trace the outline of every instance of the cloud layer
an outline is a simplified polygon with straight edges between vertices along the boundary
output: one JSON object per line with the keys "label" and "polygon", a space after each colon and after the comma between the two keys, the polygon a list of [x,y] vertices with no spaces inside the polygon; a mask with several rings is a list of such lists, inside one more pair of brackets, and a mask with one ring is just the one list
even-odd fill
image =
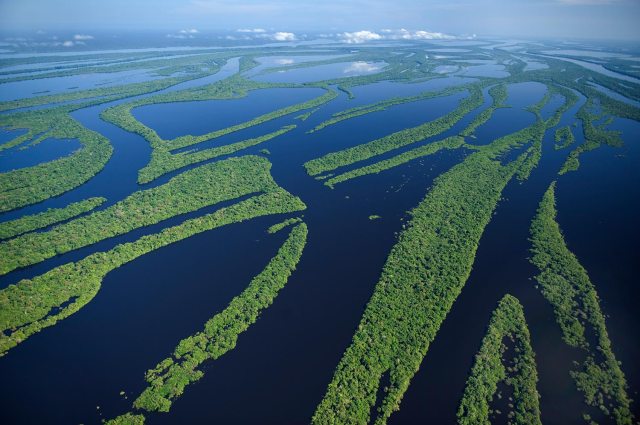
{"label": "cloud layer", "polygon": [[343,42],[351,44],[356,44],[380,40],[452,40],[458,38],[454,36],[439,32],[433,32],[422,30],[410,31],[403,28],[401,29],[383,29],[379,33],[368,30],[363,30],[355,32],[346,32],[339,34],[339,37]]}

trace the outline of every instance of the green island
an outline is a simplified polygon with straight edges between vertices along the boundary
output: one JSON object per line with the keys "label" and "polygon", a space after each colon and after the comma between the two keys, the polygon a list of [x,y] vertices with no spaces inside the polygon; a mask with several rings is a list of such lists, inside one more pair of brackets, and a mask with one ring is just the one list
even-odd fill
{"label": "green island", "polygon": [[379,139],[336,152],[330,153],[319,158],[309,161],[304,164],[308,174],[314,176],[362,161],[439,134],[447,130],[471,111],[481,106],[483,102],[482,90],[476,86],[470,86],[470,96],[462,100],[455,110],[439,118],[409,129],[402,130]]}
{"label": "green island", "polygon": [[[94,253],[79,261],[64,264],[32,279],[25,279],[0,291],[0,356],[30,336],[78,311],[96,295],[106,274],[120,266],[154,250],[208,230],[266,215],[292,213],[307,208],[302,201],[279,187],[269,175],[269,163],[264,158],[248,156],[243,158],[226,160],[231,164],[235,163],[239,165],[234,179],[222,180],[223,175],[230,171],[226,166],[219,167],[218,179],[213,179],[222,182],[216,187],[227,196],[218,201],[235,199],[249,192],[256,195],[232,205],[168,228],[154,234],[143,236],[135,241],[121,244],[108,251]],[[254,186],[243,192],[240,183],[247,178],[253,181]]]}
{"label": "green island", "polygon": [[[513,391],[513,402],[507,415],[508,423],[524,425],[541,425],[539,401],[539,395],[536,388],[537,380],[537,372],[534,353],[530,341],[530,336],[523,309],[518,299],[510,295],[505,295],[499,303],[493,314],[467,382],[457,415],[459,425],[491,424],[490,415],[497,412],[491,410],[491,404],[498,394],[498,383],[505,383]],[[508,355],[509,359],[504,358]]]}
{"label": "green island", "polygon": [[162,175],[180,168],[222,155],[232,153],[274,138],[293,129],[296,125],[288,125],[277,131],[252,139],[227,145],[195,152],[171,153],[173,151],[191,146],[264,123],[297,112],[316,108],[334,99],[338,95],[334,90],[326,89],[324,94],[308,101],[282,108],[232,126],[197,136],[188,135],[169,140],[162,139],[156,132],[135,119],[131,111],[136,107],[160,103],[209,100],[218,99],[222,100],[246,96],[249,91],[272,86],[246,80],[236,74],[229,78],[201,88],[163,94],[133,102],[123,104],[107,109],[101,114],[102,118],[130,132],[138,134],[146,139],[153,149],[150,161],[139,173],[138,183],[147,183]]}
{"label": "green island", "polygon": [[105,203],[106,199],[101,197],[88,198],[88,199],[70,204],[63,208],[52,208],[37,214],[21,217],[17,219],[0,223],[0,239],[7,239],[36,230],[73,218],[90,211]]}
{"label": "green island", "polygon": [[[0,175],[0,252],[0,354],[0,360],[22,366],[20,374],[6,373],[8,391],[32,395],[56,415],[73,423],[144,424],[171,410],[170,422],[184,421],[178,399],[212,383],[202,379],[211,363],[251,338],[250,328],[274,302],[305,254],[306,266],[298,271],[300,283],[325,282],[312,290],[337,290],[331,278],[330,247],[306,246],[309,226],[320,224],[321,233],[340,229],[320,220],[338,219],[351,229],[378,232],[399,228],[386,257],[382,270],[366,270],[373,279],[354,276],[342,290],[364,290],[354,311],[326,308],[327,323],[342,323],[340,343],[328,334],[310,336],[330,362],[308,365],[305,387],[326,389],[301,411],[285,403],[292,390],[283,386],[261,401],[274,402],[260,421],[324,424],[386,424],[399,405],[436,338],[451,337],[444,320],[488,320],[486,332],[468,336],[475,345],[468,354],[466,386],[451,400],[459,424],[553,422],[557,413],[547,407],[541,420],[540,397],[549,404],[549,365],[541,363],[544,340],[531,339],[528,327],[541,325],[508,291],[508,278],[489,282],[503,292],[489,299],[491,318],[460,318],[449,313],[464,289],[472,270],[483,235],[496,236],[490,224],[503,202],[520,207],[519,194],[580,169],[601,146],[620,148],[640,119],[640,82],[629,51],[597,59],[559,53],[568,47],[561,43],[519,42],[501,45],[489,40],[446,40],[412,39],[417,33],[382,33],[376,43],[306,43],[306,36],[278,46],[269,31],[240,30],[219,41],[226,48],[92,53],[76,51],[74,56],[6,57],[0,67],[0,84],[102,74],[115,80],[86,85],[75,81],[62,90],[39,86],[26,97],[0,102],[0,154],[8,169]],[[120,399],[104,400],[98,391],[86,390],[96,401],[88,409],[69,400],[51,402],[50,387],[28,388],[23,382],[45,382],[47,354],[31,372],[22,354],[39,345],[28,339],[76,313],[96,297],[109,273],[142,256],[202,233],[263,217],[254,239],[273,238],[284,241],[263,269],[227,304],[206,314],[207,322],[196,324],[142,366],[109,394]],[[579,403],[566,414],[573,422],[634,424],[637,402],[632,401],[637,378],[616,359],[606,324],[606,313],[618,319],[621,306],[602,302],[584,267],[568,248],[556,219],[555,182],[546,191],[530,227],[531,262],[536,269],[534,296],[551,306],[546,322],[560,329],[572,365],[563,371]],[[148,105],[213,101],[224,107],[227,100],[242,99],[251,115],[203,135],[188,127],[187,116],[177,138],[165,139],[133,115]],[[108,141],[123,131],[152,149],[135,152],[137,181],[112,176],[114,185],[125,184],[127,196],[113,198],[108,187],[91,199],[98,184],[83,187],[111,161],[119,164],[129,147]],[[339,130],[357,134],[360,125],[395,117],[398,105],[417,116],[433,106],[437,117],[409,128],[379,129],[364,143],[334,136]],[[271,89],[275,98],[290,90],[315,96],[255,113],[250,94]],[[102,361],[89,332],[73,336],[60,350],[83,350],[77,361],[85,369]],[[336,185],[395,168],[403,183],[383,193],[362,178],[357,185]],[[48,149],[50,140],[79,142],[80,147],[66,156],[19,168]],[[535,121],[503,136],[512,111]],[[220,409],[220,397],[211,417],[244,420],[252,414]],[[442,155],[447,165],[428,187],[414,186],[430,175]],[[396,195],[413,205],[406,218],[390,204]],[[46,422],[43,417],[3,405],[14,418],[22,414],[29,422]],[[226,391],[233,378],[219,376],[207,391]],[[509,111],[509,91],[530,106]],[[138,71],[146,81],[131,83],[121,72]],[[226,246],[211,231],[212,255]],[[629,342],[615,350],[620,359],[628,359]],[[283,299],[279,302],[317,302],[324,298]],[[133,402],[121,404],[137,381]],[[311,310],[307,319],[320,322],[324,316]],[[69,374],[70,383],[84,385],[84,378]],[[90,119],[106,121],[94,127],[84,120],[93,112]],[[284,355],[277,362],[308,361]],[[396,168],[429,156],[416,167]],[[64,207],[52,198],[66,193]],[[257,45],[242,45],[246,33]],[[342,202],[355,213],[341,214]],[[214,124],[218,117],[212,112],[205,117]],[[307,267],[320,259],[326,267]],[[191,277],[192,268],[176,269]],[[187,279],[183,285],[206,283]],[[354,36],[372,36],[364,30]]]}
{"label": "green island", "polygon": [[[145,379],[148,385],[134,402],[133,407],[139,411],[156,412],[168,412],[173,401],[180,397],[187,386],[201,379],[205,373],[197,368],[204,362],[216,359],[235,348],[239,335],[255,323],[261,312],[270,306],[293,272],[302,255],[307,240],[307,226],[302,223],[295,226],[284,243],[262,272],[255,276],[244,291],[233,299],[225,309],[206,322],[203,330],[180,341],[171,356],[159,362],[157,366],[146,373]],[[110,421],[106,423],[119,423]]]}
{"label": "green island", "polygon": [[579,110],[577,116],[582,122],[584,138],[584,143],[578,146],[571,151],[565,162],[559,172],[559,175],[578,170],[580,164],[579,157],[585,153],[596,149],[603,145],[615,147],[621,147],[623,143],[618,132],[605,129],[610,123],[609,119],[600,124],[593,124],[603,117],[593,112],[594,103],[590,98]]}
{"label": "green island", "polygon": [[[480,238],[498,203],[504,188],[525,161],[522,155],[504,165],[498,159],[510,151],[528,143],[534,128],[530,127],[496,140],[438,177],[431,189],[417,207],[411,211],[411,220],[390,252],[372,296],[366,307],[351,344],[344,353],[325,395],[311,420],[315,424],[361,423],[384,424],[393,411],[397,410],[403,395],[452,305],[462,289],[470,273]],[[384,373],[390,377],[382,400],[375,400]],[[370,417],[373,405],[379,405],[375,417]],[[464,205],[475,205],[472,209]]]}
{"label": "green island", "polygon": [[[10,115],[0,113],[0,126],[11,129],[30,128],[30,134],[46,133],[46,137],[62,139],[77,139],[83,147],[70,155],[34,166],[15,170],[0,174],[0,212],[8,211],[39,202],[61,194],[81,185],[97,174],[105,165],[111,156],[113,150],[109,141],[101,135],[84,127],[70,116],[68,108],[56,108],[51,110],[22,112]],[[24,142],[29,138],[22,135],[18,139]]]}
{"label": "green island", "polygon": [[453,87],[436,92],[428,91],[415,96],[393,98],[377,102],[373,104],[366,105],[352,108],[334,113],[331,118],[322,122],[307,132],[312,133],[345,120],[371,113],[386,110],[390,107],[397,105],[423,100],[451,95],[466,90],[462,87]]}
{"label": "green island", "polygon": [[267,190],[276,185],[269,177],[270,164],[266,159],[255,156],[244,156],[201,166],[187,171],[173,178],[163,185],[150,189],[137,191],[126,198],[105,209],[57,226],[46,232],[28,234],[0,243],[0,253],[4,259],[0,267],[0,275],[5,274],[17,268],[28,266],[67,252],[87,246],[108,238],[127,233],[135,229],[157,223],[172,217],[191,212],[228,200]]}
{"label": "green island", "polygon": [[572,145],[575,141],[575,137],[569,126],[563,126],[565,127],[558,128],[555,133],[555,143],[554,148],[557,150],[563,149],[567,147]]}
{"label": "green island", "polygon": [[427,144],[397,155],[388,159],[377,162],[373,164],[354,169],[331,177],[326,180],[324,184],[332,188],[337,184],[362,176],[372,174],[376,174],[421,157],[431,155],[443,149],[456,149],[464,146],[464,138],[457,136],[453,136],[443,140]]}
{"label": "green island", "polygon": [[467,137],[472,136],[476,129],[481,125],[487,122],[493,115],[493,114],[497,109],[506,107],[504,104],[508,95],[506,87],[503,83],[490,88],[489,93],[492,99],[492,103],[490,107],[480,112],[468,126],[461,132],[461,136]]}
{"label": "green island", "polygon": [[277,223],[271,226],[267,229],[267,233],[272,234],[276,233],[284,229],[285,228],[294,224],[300,223],[302,222],[302,218],[298,217],[294,217],[285,220],[279,223]]}
{"label": "green island", "polygon": [[585,357],[576,362],[575,369],[570,372],[587,405],[598,409],[603,414],[610,417],[618,424],[632,424],[633,420],[625,377],[619,362],[615,358],[597,292],[586,271],[575,256],[568,248],[556,219],[555,192],[556,185],[554,181],[545,193],[531,226],[531,262],[540,270],[535,280],[539,283],[542,294],[553,307],[556,320],[561,329],[565,343],[584,352]]}

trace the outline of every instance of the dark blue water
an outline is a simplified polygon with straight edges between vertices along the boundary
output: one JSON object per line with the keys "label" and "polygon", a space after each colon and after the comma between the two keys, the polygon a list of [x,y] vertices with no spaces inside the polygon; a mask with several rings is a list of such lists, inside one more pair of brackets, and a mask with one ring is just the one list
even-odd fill
{"label": "dark blue water", "polygon": [[309,88],[276,88],[251,91],[244,97],[231,99],[191,102],[180,102],[146,105],[133,110],[134,117],[157,132],[163,139],[172,139],[186,134],[195,135],[200,135],[244,122],[278,109],[304,102],[322,95],[325,91],[321,89]]}
{"label": "dark blue water", "polygon": [[5,172],[21,168],[33,166],[69,155],[82,146],[77,139],[63,139],[48,138],[34,146],[26,147],[22,145],[0,152],[0,172]]}
{"label": "dark blue water", "polygon": [[[541,395],[542,423],[579,423],[581,419],[582,396],[578,394],[568,373],[577,354],[563,343],[559,327],[555,323],[552,309],[535,287],[532,279],[538,272],[529,262],[529,227],[543,194],[557,175],[567,153],[554,150],[553,130],[549,130],[544,140],[542,161],[526,182],[514,180],[508,184],[494,216],[481,238],[471,275],[439,331],[402,402],[400,411],[391,416],[390,424],[439,423],[455,423],[455,417],[466,382],[492,313],[501,298],[508,293],[517,297],[523,305],[529,327],[539,375],[538,389]],[[564,116],[559,125],[563,126],[572,122],[584,99]],[[519,101],[534,105],[544,94],[544,88],[537,91]],[[577,143],[583,142],[578,136]]]}
{"label": "dark blue water", "polygon": [[[433,80],[418,84],[380,83],[354,89],[355,99],[350,100],[344,93],[302,122],[289,115],[200,145],[204,148],[262,134],[294,122],[299,128],[242,152],[254,154],[267,147],[274,177],[282,187],[303,199],[309,209],[301,213],[309,227],[309,241],[295,273],[269,309],[239,339],[237,348],[205,366],[205,378],[188,388],[169,413],[149,415],[149,424],[178,423],[289,424],[308,423],[353,335],[386,258],[411,209],[425,196],[435,177],[464,159],[465,151],[444,151],[384,172],[343,183],[332,190],[306,175],[302,164],[310,159],[442,116],[453,109],[465,93],[401,105],[346,121],[309,135],[305,132],[340,110],[400,95],[407,96],[461,82],[459,78]],[[144,372],[171,353],[179,340],[200,330],[206,320],[224,308],[266,264],[287,236],[287,230],[269,236],[265,229],[285,217],[266,217],[206,232],[148,254],[108,274],[96,298],[75,315],[35,335],[0,359],[2,423],[97,423],[125,412],[144,386]],[[529,223],[548,184],[554,180],[568,150],[554,151],[552,129],[545,138],[543,161],[526,182],[511,182],[481,241],[471,277],[446,320],[396,414],[391,417],[391,424],[452,423],[469,371],[493,309],[507,291],[522,301],[537,356],[544,423],[574,423],[582,400],[566,372],[575,356],[562,342],[550,308],[529,279],[536,273],[527,260]],[[614,124],[624,130],[628,146],[622,150],[603,149],[585,155],[580,170],[558,179],[559,220],[569,244],[590,273],[602,297],[614,349],[633,388],[638,388],[639,372],[634,360],[640,356],[635,341],[639,324],[634,303],[638,295],[633,277],[638,276],[635,218],[638,210],[638,147],[633,145],[640,131],[639,124],[621,120]],[[145,140],[98,119],[106,104],[74,112],[73,117],[111,140],[115,152],[104,170],[86,184],[56,198],[0,216],[1,221],[94,196],[107,196],[109,205],[138,190],[137,171],[147,163],[151,151]],[[203,133],[233,124],[236,115],[224,111],[228,107],[247,119],[273,109],[264,106],[293,104],[322,92],[277,89],[265,100],[257,91],[240,100],[161,105],[146,121],[164,137]],[[478,140],[493,140],[534,121],[532,114],[521,109],[542,99],[544,86],[534,83],[509,85],[508,109],[498,110],[494,118],[478,129]],[[0,278],[0,288],[53,267],[217,209],[210,207],[60,256]],[[444,134],[418,143],[428,143],[458,132],[491,103],[486,89],[484,105]],[[568,112],[559,126],[571,124],[582,101]],[[171,173],[144,187],[160,185],[177,173]],[[411,145],[375,159],[381,159],[415,147]],[[219,112],[215,119],[208,119],[207,112]],[[371,214],[381,215],[381,220],[368,220]],[[576,143],[582,142],[578,126]],[[124,389],[128,401],[118,394]]]}
{"label": "dark blue water", "polygon": [[499,137],[502,137],[515,132],[528,126],[535,122],[535,115],[524,108],[539,101],[546,91],[546,87],[538,83],[519,83],[507,85],[507,99],[504,103],[508,107],[495,110],[490,119],[477,128],[469,142],[475,145],[485,145],[490,143]]}
{"label": "dark blue water", "polygon": [[0,132],[0,144],[10,141],[18,137],[27,133],[27,130],[23,129],[19,129],[11,130],[1,129]]}

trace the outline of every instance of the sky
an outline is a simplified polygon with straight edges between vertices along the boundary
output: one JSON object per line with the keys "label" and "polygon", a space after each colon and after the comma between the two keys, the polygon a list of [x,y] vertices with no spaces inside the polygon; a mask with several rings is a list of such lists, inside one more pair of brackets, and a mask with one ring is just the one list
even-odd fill
{"label": "sky", "polygon": [[258,28],[270,31],[304,32],[375,31],[406,28],[411,31],[425,31],[457,35],[544,38],[614,39],[640,41],[640,0],[375,0],[0,0],[0,30],[5,31],[105,31],[179,31],[186,28],[201,32]]}

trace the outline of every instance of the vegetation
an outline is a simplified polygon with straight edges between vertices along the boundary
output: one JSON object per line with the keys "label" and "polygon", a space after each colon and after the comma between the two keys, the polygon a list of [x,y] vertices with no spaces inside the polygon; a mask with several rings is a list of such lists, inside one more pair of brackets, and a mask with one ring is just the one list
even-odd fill
{"label": "vegetation", "polygon": [[128,413],[115,418],[110,420],[105,423],[108,425],[144,425],[145,419],[143,415],[136,415]]}
{"label": "vegetation", "polygon": [[[212,213],[188,220],[178,225],[164,229],[158,233],[143,236],[133,242],[123,243],[108,251],[94,253],[79,261],[62,265],[32,279],[25,279],[0,291],[0,356],[32,335],[78,311],[96,295],[106,274],[124,264],[152,251],[202,232],[253,218],[267,215],[292,213],[306,208],[304,203],[275,184],[264,168],[259,166],[264,159],[257,157],[244,157],[254,164],[248,170],[238,167],[237,180],[242,180],[245,173],[262,173],[261,180],[254,183],[256,187],[248,193],[263,192]],[[226,194],[226,200],[236,199],[242,195],[241,181],[226,181],[227,187],[218,186],[219,191]]]}
{"label": "vegetation", "polygon": [[[534,353],[530,343],[530,337],[523,310],[517,298],[506,294],[494,312],[467,382],[457,415],[459,424],[464,425],[490,424],[491,404],[498,390],[498,383],[503,382],[513,389],[513,409],[508,415],[508,424],[541,425],[539,402],[539,395],[536,388],[537,380],[537,372]],[[511,361],[507,362],[504,355],[513,352]],[[507,349],[507,344],[514,346]]]}
{"label": "vegetation", "polygon": [[379,139],[350,148],[328,154],[322,157],[306,162],[304,165],[309,175],[315,176],[348,165],[356,163],[407,145],[411,144],[442,133],[450,128],[472,110],[482,105],[483,98],[481,89],[475,86],[470,86],[470,96],[462,100],[455,110],[439,118],[412,128],[402,130]]}
{"label": "vegetation", "polygon": [[545,193],[531,227],[532,256],[531,261],[541,272],[535,277],[540,286],[542,294],[553,307],[556,320],[561,327],[564,341],[570,346],[581,349],[586,356],[576,363],[576,369],[570,372],[578,388],[584,395],[585,402],[590,406],[597,407],[603,414],[611,416],[617,424],[633,424],[633,419],[624,374],[613,352],[597,292],[586,271],[575,256],[567,247],[556,219],[555,194],[555,182]]}
{"label": "vegetation", "polygon": [[393,106],[437,97],[441,97],[457,93],[464,90],[464,87],[453,87],[437,92],[427,91],[416,96],[402,97],[397,97],[380,101],[372,104],[352,108],[335,113],[331,118],[322,122],[312,129],[308,131],[309,134],[320,130],[326,127],[348,119],[379,111],[383,111]]}
{"label": "vegetation", "polygon": [[207,321],[203,330],[179,342],[173,354],[163,360],[154,368],[149,370],[146,375],[147,387],[134,402],[134,408],[138,410],[168,412],[173,401],[182,395],[185,387],[199,380],[205,373],[197,368],[204,362],[216,359],[235,348],[239,335],[248,329],[257,319],[260,313],[271,305],[281,289],[285,286],[301,257],[307,239],[307,226],[302,223],[292,229],[288,238],[263,271],[253,278],[249,285],[239,296],[235,297],[225,309]]}
{"label": "vegetation", "polygon": [[558,128],[555,133],[555,150],[563,149],[571,145],[575,142],[575,138],[569,126],[563,126],[565,127]]}
{"label": "vegetation", "polygon": [[293,217],[295,218],[290,218],[283,221],[279,223],[273,225],[268,228],[267,232],[270,234],[274,234],[287,227],[294,224],[301,223],[302,219],[299,217]]}
{"label": "vegetation", "polygon": [[[318,407],[311,421],[316,424],[370,423],[383,424],[394,410],[398,409],[402,397],[442,323],[469,276],[479,241],[485,227],[488,223],[506,185],[521,165],[522,157],[503,166],[498,157],[528,142],[531,129],[527,128],[497,140],[484,149],[469,156],[462,162],[437,178],[433,186],[424,199],[411,213],[412,218],[388,256],[381,275],[351,343],[341,359],[323,400]],[[382,400],[375,401],[383,374],[388,374],[389,380]],[[376,417],[370,418],[373,405],[379,405]]]}
{"label": "vegetation", "polygon": [[344,173],[334,176],[326,180],[324,184],[332,188],[337,184],[355,178],[370,174],[376,174],[389,169],[421,157],[431,155],[443,149],[456,149],[464,145],[464,138],[457,136],[453,136],[443,140],[427,144],[397,155],[385,160],[380,161],[367,166],[360,167]]}
{"label": "vegetation", "polygon": [[70,116],[66,108],[58,108],[53,110],[33,111],[10,115],[0,114],[0,125],[11,129],[24,128],[30,129],[30,134],[46,133],[47,137],[62,139],[77,139],[83,147],[68,156],[34,166],[15,170],[0,174],[0,212],[8,211],[45,200],[51,197],[59,195],[85,183],[102,169],[112,154],[112,147],[105,137],[84,127]]}
{"label": "vegetation", "polygon": [[506,85],[500,84],[493,87],[488,91],[492,99],[492,105],[477,115],[467,128],[462,131],[460,135],[467,137],[472,135],[479,126],[487,122],[492,117],[494,112],[499,108],[505,108],[504,102],[506,101],[508,95]]}
{"label": "vegetation", "polygon": [[338,94],[332,90],[327,90],[325,94],[305,102],[279,109],[242,123],[197,136],[188,135],[169,140],[162,139],[156,132],[135,119],[131,112],[132,108],[155,103],[165,103],[175,101],[189,101],[219,99],[228,99],[234,97],[238,97],[237,92],[245,96],[248,90],[263,87],[256,83],[238,81],[234,79],[230,81],[224,80],[214,84],[210,88],[195,92],[176,92],[154,98],[147,98],[136,102],[119,105],[106,110],[101,114],[102,118],[117,125],[125,130],[139,134],[147,140],[153,148],[163,148],[170,151],[180,149],[264,123],[268,121],[301,111],[315,108],[335,98]]}
{"label": "vegetation", "polygon": [[585,139],[584,143],[576,147],[568,156],[559,173],[561,175],[571,171],[576,171],[579,167],[580,163],[579,158],[582,154],[598,148],[604,144],[614,147],[622,147],[622,142],[619,132],[615,131],[611,131],[604,128],[609,124],[608,120],[601,124],[594,124],[602,117],[593,113],[594,103],[590,98],[578,112],[577,116],[582,121],[584,137]]}
{"label": "vegetation", "polygon": [[196,211],[204,207],[228,200],[265,190],[276,185],[269,177],[270,164],[265,158],[254,156],[245,156],[209,164],[190,170],[173,178],[166,184],[153,188],[136,192],[108,208],[57,226],[47,232],[28,234],[0,243],[0,253],[4,259],[0,267],[0,274],[5,274],[17,268],[24,267],[67,252],[84,247],[108,238],[124,234],[137,228],[157,223],[180,214]]}
{"label": "vegetation", "polygon": [[263,143],[290,131],[297,127],[294,125],[287,125],[276,131],[258,137],[208,149],[187,151],[174,154],[167,150],[158,148],[153,151],[150,163],[140,170],[138,176],[138,182],[141,184],[148,183],[165,174],[188,166],[222,156],[229,155],[256,145]]}
{"label": "vegetation", "polygon": [[24,216],[17,219],[0,223],[0,239],[7,239],[42,228],[73,218],[90,211],[104,203],[107,199],[100,197],[87,198],[88,199],[70,204],[63,208],[51,208],[40,213],[28,216]]}

